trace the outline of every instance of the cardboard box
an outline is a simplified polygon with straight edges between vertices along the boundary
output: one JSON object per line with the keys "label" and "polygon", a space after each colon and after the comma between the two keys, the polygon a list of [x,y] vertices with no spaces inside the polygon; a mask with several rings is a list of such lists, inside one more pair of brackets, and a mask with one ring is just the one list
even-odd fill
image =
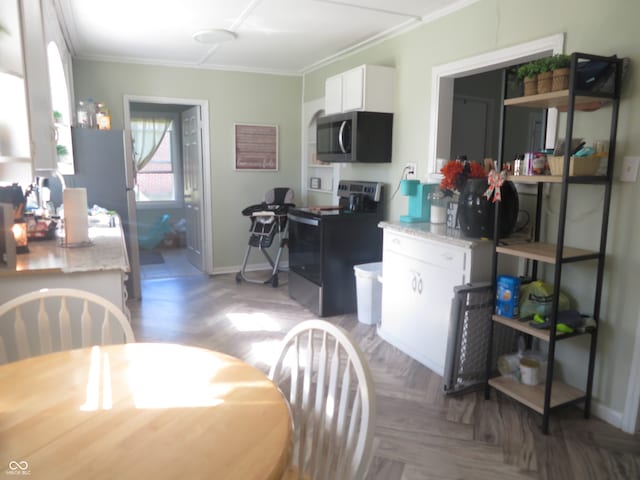
{"label": "cardboard box", "polygon": [[[569,176],[587,176],[596,175],[600,167],[603,156],[595,156],[581,157],[570,157]],[[548,156],[549,167],[552,175],[563,175],[564,156]]]}

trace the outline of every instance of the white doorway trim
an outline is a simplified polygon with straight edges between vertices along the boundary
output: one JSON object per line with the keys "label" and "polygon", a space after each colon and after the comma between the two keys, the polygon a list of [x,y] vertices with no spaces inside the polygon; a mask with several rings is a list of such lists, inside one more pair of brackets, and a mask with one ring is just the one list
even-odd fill
{"label": "white doorway trim", "polygon": [[201,184],[200,186],[203,193],[202,223],[203,227],[202,232],[202,245],[203,263],[205,271],[209,275],[213,274],[213,237],[212,226],[213,222],[212,215],[212,201],[211,188],[212,180],[210,154],[210,140],[209,136],[210,132],[209,121],[209,104],[208,100],[202,100],[187,98],[164,97],[132,95],[125,94],[123,97],[124,105],[124,128],[130,132],[130,102],[180,105],[189,106],[199,106],[201,111],[202,140],[203,159]]}
{"label": "white doorway trim", "polygon": [[[453,104],[454,82],[455,78],[476,74],[499,69],[562,52],[564,47],[564,34],[560,33],[530,42],[483,54],[443,65],[437,66],[432,69],[431,113],[430,119],[431,123],[429,140],[430,145],[427,169],[428,174],[435,173],[436,158],[448,158],[450,148]],[[557,118],[557,109],[549,109],[547,124],[547,145],[555,141]]]}
{"label": "white doorway trim", "polygon": [[626,399],[621,424],[622,431],[633,434],[640,431],[640,327],[637,326],[631,363],[631,367],[628,382],[628,387]]}

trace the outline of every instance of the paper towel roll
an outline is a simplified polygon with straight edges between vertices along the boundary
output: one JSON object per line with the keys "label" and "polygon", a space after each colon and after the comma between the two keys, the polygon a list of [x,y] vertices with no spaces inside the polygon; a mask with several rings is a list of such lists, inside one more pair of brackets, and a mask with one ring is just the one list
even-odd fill
{"label": "paper towel roll", "polygon": [[63,192],[64,218],[65,230],[65,244],[77,244],[89,241],[88,228],[88,211],[87,194],[85,188],[65,188]]}

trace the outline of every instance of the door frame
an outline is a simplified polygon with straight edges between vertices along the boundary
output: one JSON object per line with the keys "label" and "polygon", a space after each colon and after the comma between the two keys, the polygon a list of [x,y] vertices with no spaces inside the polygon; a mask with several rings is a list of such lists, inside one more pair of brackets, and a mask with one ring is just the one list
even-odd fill
{"label": "door frame", "polygon": [[[627,433],[634,434],[640,431],[640,325],[636,329],[635,338],[631,362],[631,366],[628,381],[628,387],[621,422],[621,429]],[[640,314],[639,316],[637,324],[640,324]]]}
{"label": "door frame", "polygon": [[[125,94],[123,98],[124,128],[130,132],[130,106],[131,102],[140,103],[167,104],[189,106],[199,106],[201,113],[202,143],[202,175],[200,179],[203,201],[201,213],[202,233],[202,249],[204,272],[209,275],[213,274],[213,241],[212,194],[211,189],[212,179],[210,153],[209,100],[185,98],[149,96]],[[204,248],[205,244],[212,248]]]}
{"label": "door frame", "polygon": [[[442,65],[433,67],[432,72],[431,109],[430,121],[429,150],[427,169],[428,174],[437,173],[436,164],[436,158],[447,158],[450,151],[454,87],[454,82],[456,78],[485,72],[503,68],[559,53],[563,53],[564,45],[564,34],[560,33],[530,42],[513,46]],[[547,121],[547,145],[555,143],[557,120],[557,109],[549,109]]]}

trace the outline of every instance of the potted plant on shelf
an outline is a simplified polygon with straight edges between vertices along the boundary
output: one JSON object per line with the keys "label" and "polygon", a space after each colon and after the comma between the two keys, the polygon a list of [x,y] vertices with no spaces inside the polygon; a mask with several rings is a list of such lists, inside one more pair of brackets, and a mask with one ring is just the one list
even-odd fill
{"label": "potted plant on shelf", "polygon": [[520,97],[524,95],[524,90],[523,79],[518,77],[518,65],[506,68],[507,86],[507,90],[505,98],[515,98]]}
{"label": "potted plant on shelf", "polygon": [[539,72],[539,67],[536,62],[530,62],[520,66],[517,71],[518,79],[524,81],[524,95],[527,96],[534,95],[538,93],[537,88],[537,76]]}
{"label": "potted plant on shelf", "polygon": [[540,59],[536,62],[538,66],[537,87],[537,94],[549,93],[552,89],[552,61],[553,57],[548,57]]}
{"label": "potted plant on shelf", "polygon": [[552,91],[564,90],[568,88],[569,80],[569,68],[571,63],[571,59],[570,55],[562,54],[557,54],[549,58],[552,72]]}

